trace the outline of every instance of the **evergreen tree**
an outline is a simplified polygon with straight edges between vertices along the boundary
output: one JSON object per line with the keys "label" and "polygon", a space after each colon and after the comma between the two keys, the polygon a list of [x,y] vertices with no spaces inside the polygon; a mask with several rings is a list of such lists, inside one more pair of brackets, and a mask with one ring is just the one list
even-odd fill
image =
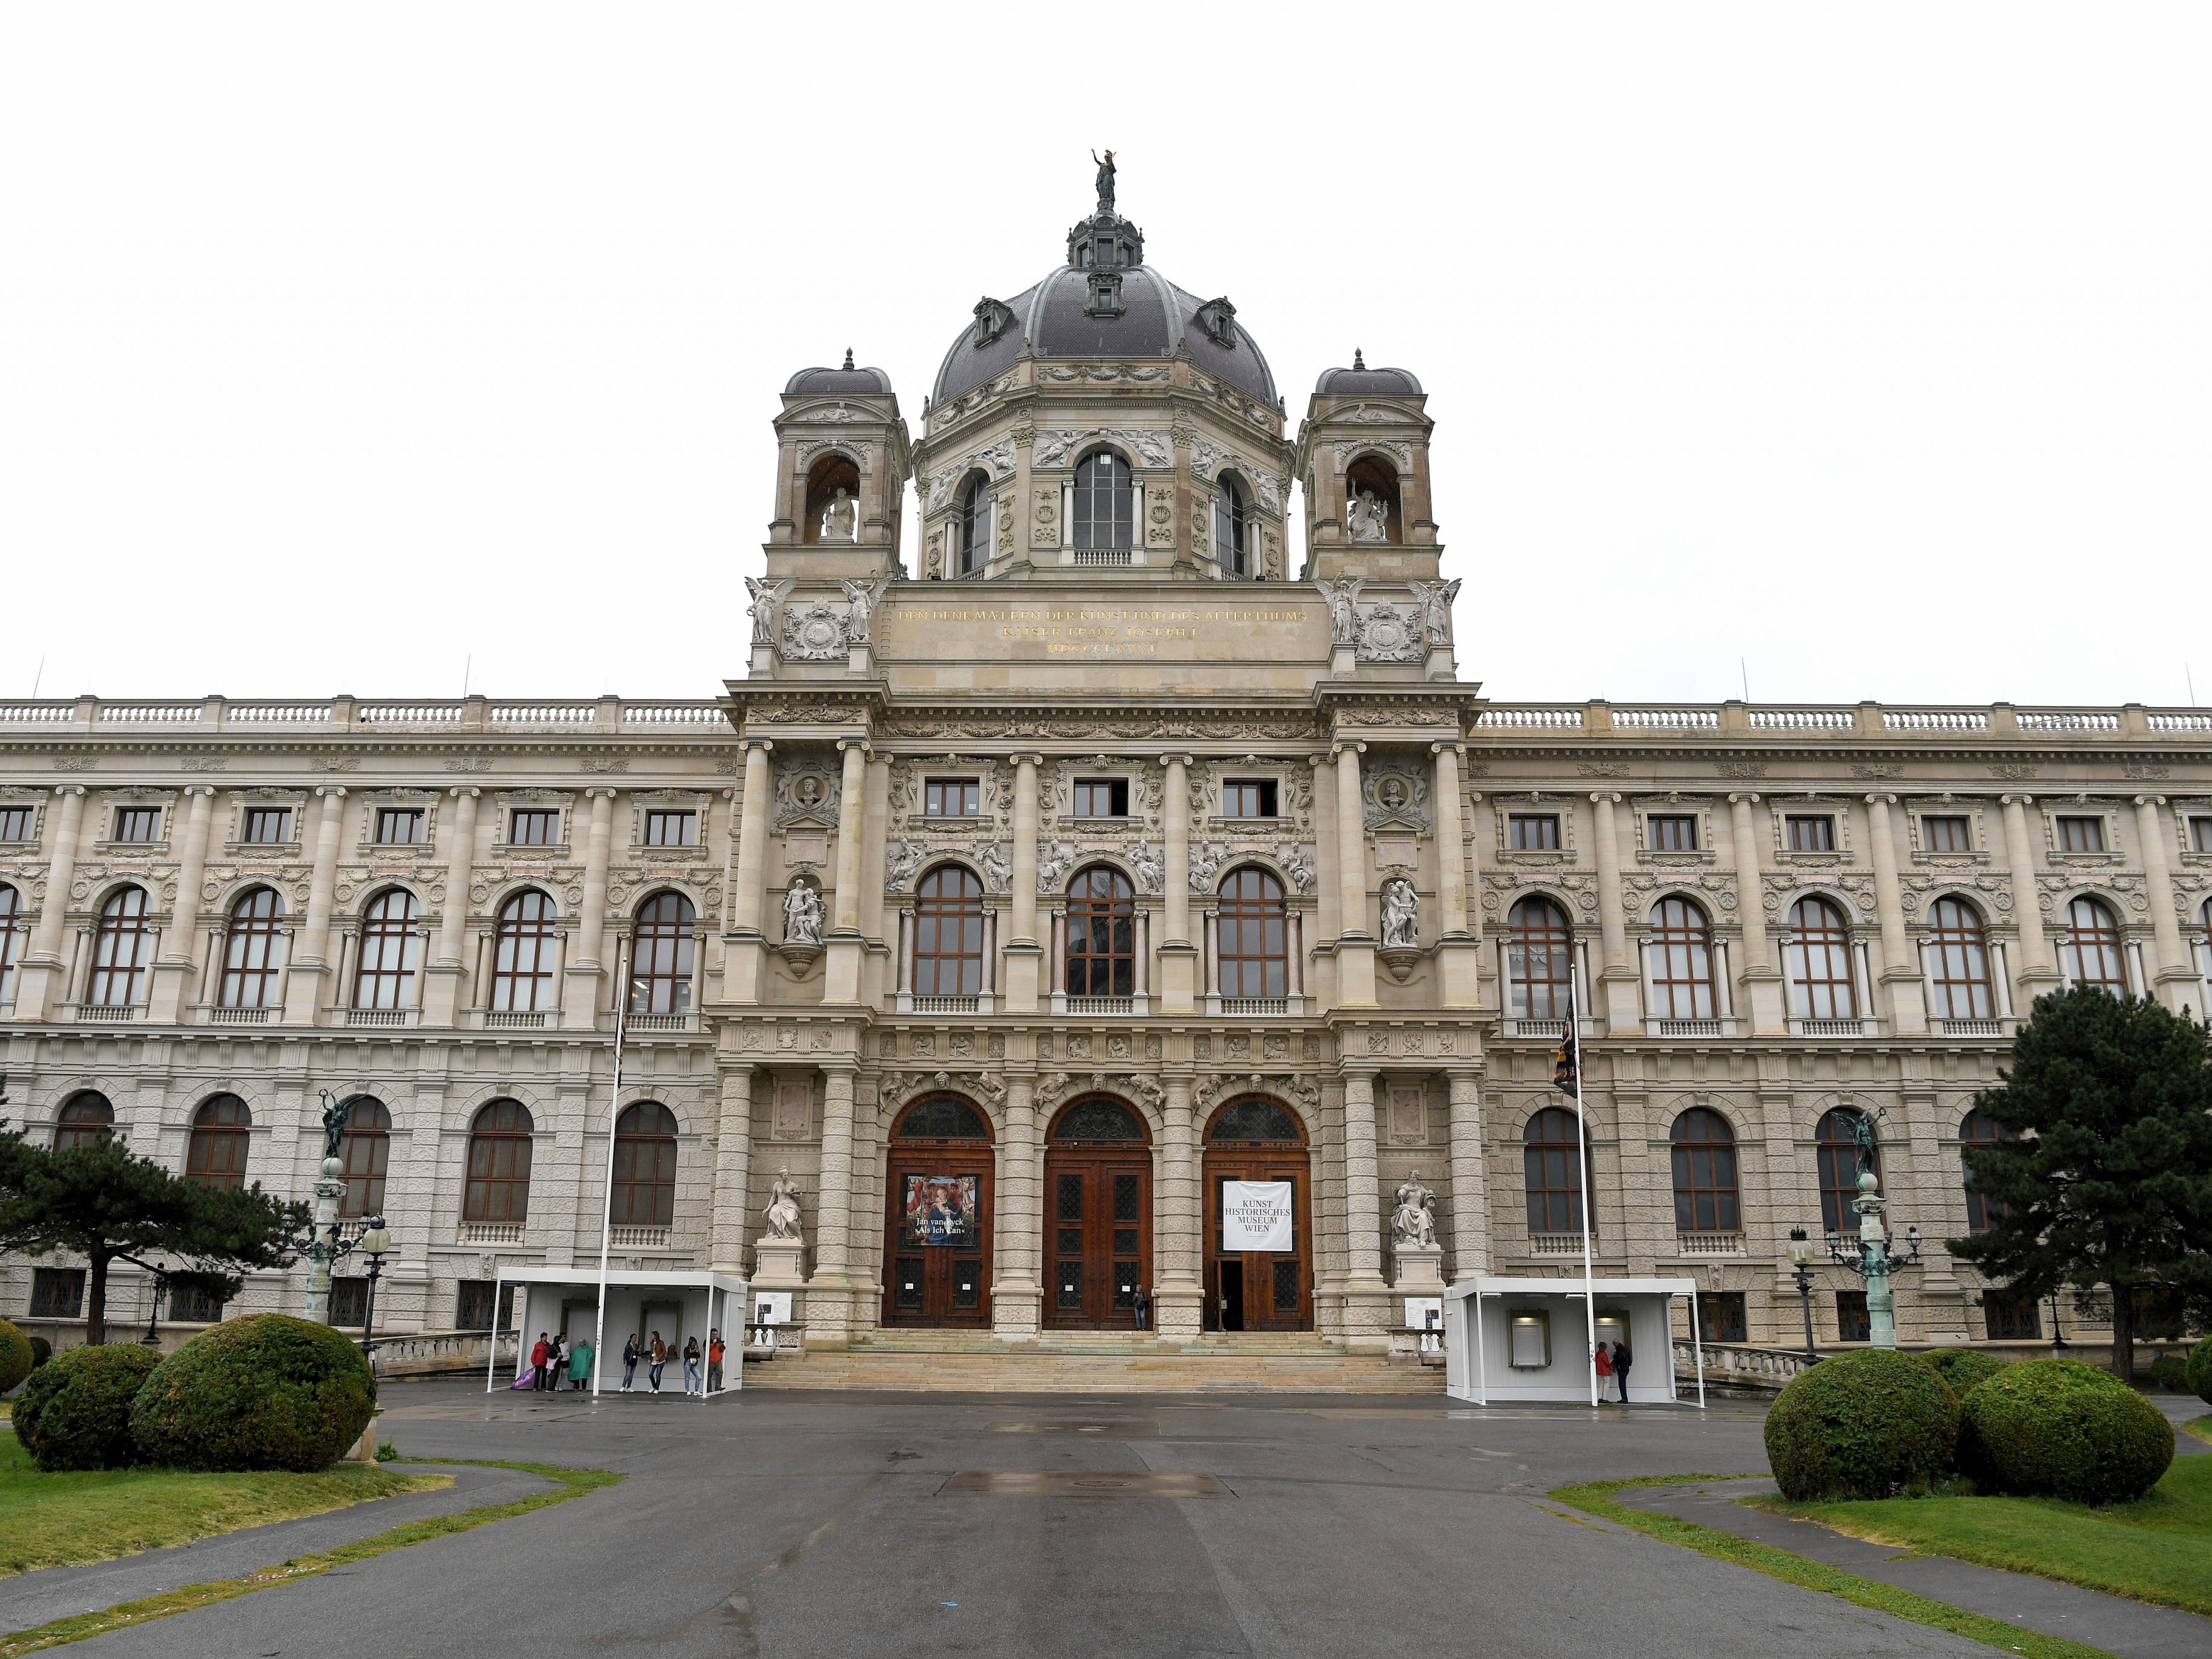
{"label": "evergreen tree", "polygon": [[258,1182],[240,1190],[220,1190],[185,1182],[111,1139],[55,1152],[33,1146],[17,1133],[0,1133],[0,1250],[38,1256],[59,1249],[82,1255],[88,1265],[88,1341],[105,1342],[107,1279],[112,1262],[159,1253],[178,1264],[171,1280],[237,1287],[236,1270],[284,1267],[294,1259],[289,1239],[304,1234],[311,1216],[307,1206],[264,1194]]}
{"label": "evergreen tree", "polygon": [[2002,1086],[1978,1093],[1976,1108],[2020,1138],[1964,1149],[1970,1179],[1988,1205],[1989,1231],[1948,1243],[1952,1254],[2013,1289],[2042,1296],[2066,1285],[2085,1296],[2100,1284],[2110,1290],[2115,1373],[2131,1381],[2137,1296],[2173,1291],[2201,1306],[2212,1293],[2212,1050],[2205,1027],[2145,999],[2120,999],[2093,988],[2039,997],[2016,1038]]}

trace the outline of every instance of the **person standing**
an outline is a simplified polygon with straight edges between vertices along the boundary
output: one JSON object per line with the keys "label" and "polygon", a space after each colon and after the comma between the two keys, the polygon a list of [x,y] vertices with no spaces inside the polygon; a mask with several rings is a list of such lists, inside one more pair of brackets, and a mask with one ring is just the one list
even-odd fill
{"label": "person standing", "polygon": [[1135,1330],[1140,1332],[1147,1331],[1150,1306],[1150,1300],[1140,1283],[1133,1290],[1132,1304]]}
{"label": "person standing", "polygon": [[656,1329],[650,1333],[647,1353],[648,1366],[649,1392],[657,1395],[659,1391],[662,1376],[668,1353],[666,1346]]}
{"label": "person standing", "polygon": [[699,1342],[695,1335],[687,1339],[683,1353],[684,1390],[686,1396],[704,1391],[701,1369],[702,1351]]}
{"label": "person standing", "polygon": [[571,1391],[582,1390],[589,1385],[594,1357],[593,1349],[588,1338],[580,1337],[574,1343],[568,1360],[567,1370]]}
{"label": "person standing", "polygon": [[1625,1341],[1613,1343],[1612,1352],[1612,1365],[1620,1391],[1620,1401],[1625,1407],[1629,1402],[1628,1384],[1632,1358],[1630,1350]]}
{"label": "person standing", "polygon": [[1595,1397],[1600,1403],[1611,1403],[1613,1371],[1609,1346],[1601,1341],[1595,1346],[1594,1361],[1596,1379]]}
{"label": "person standing", "polygon": [[641,1352],[635,1334],[626,1334],[622,1355],[623,1371],[620,1391],[626,1392],[631,1391],[635,1369],[639,1360]]}
{"label": "person standing", "polygon": [[707,1393],[720,1392],[723,1385],[723,1368],[726,1348],[718,1329],[711,1329],[708,1348]]}
{"label": "person standing", "polygon": [[550,1356],[550,1347],[546,1333],[541,1331],[531,1352],[531,1363],[532,1369],[531,1385],[532,1392],[544,1388]]}
{"label": "person standing", "polygon": [[557,1391],[561,1385],[571,1346],[569,1337],[564,1333],[555,1336],[553,1343],[552,1361],[546,1385],[548,1391]]}

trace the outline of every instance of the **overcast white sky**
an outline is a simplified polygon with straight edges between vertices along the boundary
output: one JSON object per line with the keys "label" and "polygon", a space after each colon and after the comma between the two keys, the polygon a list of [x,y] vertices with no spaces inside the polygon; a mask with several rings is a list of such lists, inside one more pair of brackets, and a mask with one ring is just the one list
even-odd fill
{"label": "overcast white sky", "polygon": [[977,295],[1015,294],[1062,257],[1065,228],[1089,209],[1092,145],[1120,151],[1121,205],[1182,287],[1234,298],[1298,416],[1318,371],[1351,356],[1413,368],[1431,392],[1437,509],[1459,599],[1461,669],[1501,698],[1720,699],[1747,679],[1755,699],[2181,702],[2212,699],[2212,7],[1971,5],[1062,6],[116,6],[73,0],[0,12],[0,695],[518,695],[710,696],[743,665],[744,593],[771,509],[769,416],[790,372],[854,350],[891,373],[908,421]]}

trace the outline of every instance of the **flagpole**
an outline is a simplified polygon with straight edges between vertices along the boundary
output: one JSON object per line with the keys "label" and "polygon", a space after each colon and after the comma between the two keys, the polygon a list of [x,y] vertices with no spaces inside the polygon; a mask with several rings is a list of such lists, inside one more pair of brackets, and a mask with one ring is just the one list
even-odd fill
{"label": "flagpole", "polygon": [[1588,1169],[1587,1146],[1579,1050],[1579,1023],[1573,984],[1571,977],[1567,1031],[1572,1055],[1577,1136],[1578,1181],[1577,1206],[1582,1217],[1582,1249],[1586,1309],[1586,1364],[1591,1406],[1599,1404],[1595,1354],[1591,1206],[1592,1188]]}
{"label": "flagpole", "polygon": [[627,1009],[629,992],[625,956],[626,939],[618,942],[615,981],[617,1023],[613,1061],[613,1079],[609,1123],[609,1139],[603,1189],[602,1237],[598,1282],[598,1297],[592,1372],[592,1396],[598,1399],[604,1365],[604,1330],[611,1243],[611,1186],[614,1175],[616,1123],[621,1109],[620,1096]]}

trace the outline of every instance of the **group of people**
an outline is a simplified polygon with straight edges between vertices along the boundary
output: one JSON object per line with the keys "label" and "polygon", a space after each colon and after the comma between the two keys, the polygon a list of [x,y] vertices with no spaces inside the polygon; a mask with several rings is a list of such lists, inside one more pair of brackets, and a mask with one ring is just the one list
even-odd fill
{"label": "group of people", "polygon": [[[564,1377],[571,1390],[589,1387],[594,1355],[589,1338],[540,1333],[531,1352],[531,1389],[539,1391],[557,1391]],[[726,1349],[718,1328],[711,1330],[704,1348],[696,1336],[687,1340],[681,1352],[686,1395],[720,1391]],[[649,1393],[659,1394],[665,1365],[678,1354],[654,1329],[641,1341],[635,1335],[626,1337],[623,1353],[623,1372],[620,1392],[632,1392],[636,1369],[641,1363],[647,1366]]]}
{"label": "group of people", "polygon": [[1610,1344],[1601,1342],[1596,1345],[1594,1361],[1597,1381],[1597,1398],[1602,1403],[1629,1404],[1628,1386],[1632,1355],[1625,1342],[1617,1341]]}

